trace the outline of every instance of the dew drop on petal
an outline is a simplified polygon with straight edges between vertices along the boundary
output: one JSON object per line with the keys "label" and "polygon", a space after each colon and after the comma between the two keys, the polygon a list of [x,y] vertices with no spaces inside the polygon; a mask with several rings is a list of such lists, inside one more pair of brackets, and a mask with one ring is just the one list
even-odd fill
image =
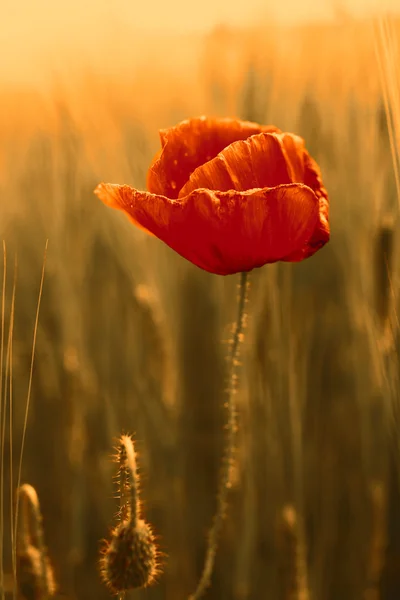
{"label": "dew drop on petal", "polygon": [[174,166],[177,166],[178,164],[178,160],[176,159],[175,158],[173,162]]}
{"label": "dew drop on petal", "polygon": [[174,191],[176,189],[177,185],[175,181],[171,181],[171,187]]}

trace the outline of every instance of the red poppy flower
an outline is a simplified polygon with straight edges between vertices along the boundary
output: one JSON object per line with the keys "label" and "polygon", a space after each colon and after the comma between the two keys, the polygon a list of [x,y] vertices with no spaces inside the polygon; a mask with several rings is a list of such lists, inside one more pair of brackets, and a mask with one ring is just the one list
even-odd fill
{"label": "red poppy flower", "polygon": [[329,206],[327,193],[323,185],[318,165],[309,155],[305,148],[303,139],[291,133],[282,133],[278,128],[232,119],[214,119],[202,117],[184,121],[176,126],[160,132],[162,148],[149,168],[147,180],[148,191],[139,191],[127,185],[101,184],[94,191],[107,205],[124,211],[135,225],[156,236],[185,258],[205,270],[217,274],[225,275],[245,271],[278,261],[297,262],[309,257],[328,242],[330,234],[328,218]]}

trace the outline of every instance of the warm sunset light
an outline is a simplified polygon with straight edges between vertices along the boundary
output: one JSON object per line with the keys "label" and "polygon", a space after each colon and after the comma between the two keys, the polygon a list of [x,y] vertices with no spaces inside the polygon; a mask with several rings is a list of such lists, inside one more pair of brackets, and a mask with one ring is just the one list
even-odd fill
{"label": "warm sunset light", "polygon": [[198,0],[113,0],[2,0],[0,20],[0,600],[398,600],[400,596],[400,531],[399,527],[400,341],[400,0]]}
{"label": "warm sunset light", "polygon": [[74,71],[75,63],[97,65],[102,61],[106,63],[106,69],[111,70],[120,62],[126,65],[127,53],[132,56],[157,43],[156,39],[161,35],[160,46],[164,35],[175,34],[185,35],[203,33],[219,25],[234,27],[250,27],[264,23],[268,29],[272,22],[294,25],[309,22],[331,22],[346,15],[350,17],[364,17],[378,10],[399,11],[399,0],[349,0],[345,1],[311,0],[285,0],[279,3],[262,0],[251,0],[247,2],[232,2],[228,0],[205,0],[197,5],[183,0],[144,2],[139,5],[131,0],[98,0],[61,2],[18,0],[6,0],[2,3],[0,41],[3,58],[0,65],[0,79],[43,82],[43,74]]}

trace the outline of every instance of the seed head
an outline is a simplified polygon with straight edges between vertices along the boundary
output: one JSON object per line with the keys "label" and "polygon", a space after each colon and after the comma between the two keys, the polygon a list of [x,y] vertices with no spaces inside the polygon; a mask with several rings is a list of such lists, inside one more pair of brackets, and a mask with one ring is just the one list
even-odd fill
{"label": "seed head", "polygon": [[110,541],[107,543],[100,561],[101,577],[112,592],[117,594],[132,589],[145,587],[151,584],[158,572],[157,551],[154,536],[150,527],[144,520],[138,519],[134,528],[129,520],[122,522],[113,530]]}

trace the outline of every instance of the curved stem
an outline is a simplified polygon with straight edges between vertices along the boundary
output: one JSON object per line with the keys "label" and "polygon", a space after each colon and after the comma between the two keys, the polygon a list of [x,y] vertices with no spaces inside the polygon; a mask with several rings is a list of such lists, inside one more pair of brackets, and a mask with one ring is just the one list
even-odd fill
{"label": "curved stem", "polygon": [[119,451],[120,473],[120,504],[121,520],[129,519],[132,528],[136,527],[138,516],[138,477],[136,461],[136,455],[132,438],[127,435],[122,435],[120,439]]}
{"label": "curved stem", "polygon": [[232,483],[232,468],[234,461],[235,446],[237,429],[236,420],[236,414],[237,410],[235,397],[237,378],[238,359],[240,344],[243,338],[244,320],[248,286],[248,272],[243,272],[240,277],[238,306],[237,317],[233,334],[229,358],[229,387],[227,405],[228,414],[226,430],[227,430],[224,459],[219,484],[217,500],[217,507],[212,526],[209,533],[207,549],[202,574],[195,591],[188,600],[198,600],[204,594],[210,583],[215,561],[216,552],[225,514],[228,493]]}

